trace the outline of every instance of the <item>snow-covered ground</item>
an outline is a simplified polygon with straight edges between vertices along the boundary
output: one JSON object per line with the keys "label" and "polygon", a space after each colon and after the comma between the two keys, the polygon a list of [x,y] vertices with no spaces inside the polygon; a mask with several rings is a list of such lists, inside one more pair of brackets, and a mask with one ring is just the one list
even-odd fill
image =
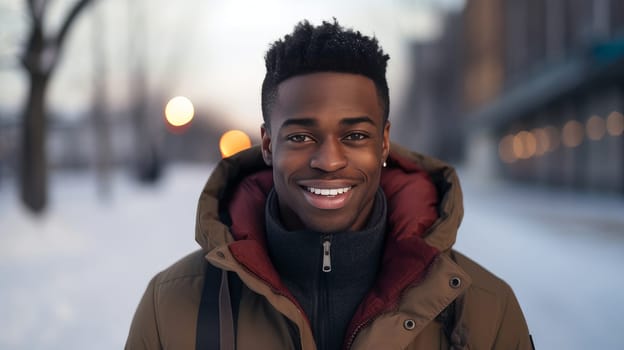
{"label": "snow-covered ground", "polygon": [[[27,213],[19,203],[12,182],[4,178],[0,185],[0,349],[122,349],[134,310],[150,276],[197,247],[194,241],[194,220],[196,200],[210,170],[207,166],[178,166],[169,168],[164,180],[156,187],[140,186],[120,172],[115,175],[111,196],[106,200],[99,200],[92,174],[55,173],[52,179],[50,208],[44,216],[37,218]],[[624,256],[624,197],[578,194],[493,183],[467,178],[463,184],[465,192],[465,216],[456,247],[491,270],[512,285],[523,308],[538,349],[623,349],[624,341],[620,334],[624,327],[620,317],[624,312],[622,300]]]}
{"label": "snow-covered ground", "polygon": [[622,270],[624,266],[624,197],[615,195],[582,194],[564,191],[481,181],[467,178],[464,184],[465,214],[456,247],[508,282],[512,286],[523,309],[537,349],[624,349],[624,339],[620,334],[624,329],[624,322],[620,319],[624,313],[623,295],[624,283]]}
{"label": "snow-covered ground", "polygon": [[194,240],[195,207],[199,193],[211,168],[187,167],[172,169],[157,187],[143,187],[122,173],[116,174],[110,198],[104,201],[99,200],[92,174],[56,174],[52,179],[50,208],[42,218],[35,218],[25,211],[16,199],[15,191],[5,181],[0,188],[0,349],[81,349],[106,350],[123,348],[131,319],[139,299],[152,275],[198,247]]}

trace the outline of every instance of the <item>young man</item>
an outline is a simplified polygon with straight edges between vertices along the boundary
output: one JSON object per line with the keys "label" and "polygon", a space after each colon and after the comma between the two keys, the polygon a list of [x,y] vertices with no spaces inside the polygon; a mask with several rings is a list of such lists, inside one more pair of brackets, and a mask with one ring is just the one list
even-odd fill
{"label": "young man", "polygon": [[198,205],[196,239],[203,249],[186,257],[153,278],[137,309],[126,345],[127,349],[528,349],[532,347],[524,317],[510,287],[474,262],[451,249],[463,214],[461,191],[454,169],[442,163],[390,144],[389,100],[385,72],[388,58],[374,39],[343,28],[336,21],[314,26],[305,21],[296,26],[293,33],[274,43],[266,55],[266,74],[262,88],[262,145],[220,161],[203,190]]}

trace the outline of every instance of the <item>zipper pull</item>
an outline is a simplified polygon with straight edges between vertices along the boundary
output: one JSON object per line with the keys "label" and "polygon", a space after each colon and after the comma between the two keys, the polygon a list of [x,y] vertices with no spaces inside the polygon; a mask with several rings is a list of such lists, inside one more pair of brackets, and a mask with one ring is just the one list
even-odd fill
{"label": "zipper pull", "polygon": [[331,270],[331,261],[330,248],[331,244],[329,240],[325,240],[323,243],[323,260],[322,271],[325,272],[330,272]]}

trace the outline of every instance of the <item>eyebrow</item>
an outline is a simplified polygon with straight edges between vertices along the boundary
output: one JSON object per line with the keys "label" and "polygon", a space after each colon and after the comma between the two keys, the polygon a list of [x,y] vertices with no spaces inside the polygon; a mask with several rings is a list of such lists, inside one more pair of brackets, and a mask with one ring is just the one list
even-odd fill
{"label": "eyebrow", "polygon": [[280,127],[280,129],[289,126],[293,125],[298,126],[304,126],[308,127],[312,126],[316,126],[317,124],[316,120],[312,118],[291,118],[293,119],[288,119],[284,121]]}
{"label": "eyebrow", "polygon": [[361,117],[343,118],[340,122],[340,124],[349,125],[353,125],[363,123],[368,123],[373,125],[373,126],[377,125],[375,123],[370,117],[366,116],[359,116]]}
{"label": "eyebrow", "polygon": [[[279,129],[294,125],[297,126],[312,127],[318,125],[316,119],[310,118],[292,118],[284,121]],[[363,123],[368,123],[372,125],[376,125],[374,121],[370,117],[366,116],[361,116],[355,117],[344,118],[340,120],[340,124],[345,125],[349,125],[349,126],[358,124]]]}

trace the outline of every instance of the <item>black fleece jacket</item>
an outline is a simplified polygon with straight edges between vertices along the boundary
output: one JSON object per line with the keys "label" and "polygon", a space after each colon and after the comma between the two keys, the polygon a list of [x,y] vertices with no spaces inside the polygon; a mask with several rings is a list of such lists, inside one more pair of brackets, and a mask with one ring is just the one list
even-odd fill
{"label": "black fleece jacket", "polygon": [[[340,349],[343,344],[346,330],[358,306],[375,281],[381,259],[386,225],[386,200],[381,188],[376,194],[372,212],[364,229],[356,232],[341,232],[328,234],[307,230],[288,231],[282,226],[279,212],[278,199],[274,189],[270,193],[266,201],[265,216],[268,248],[271,260],[283,281],[304,310],[310,321],[318,349]],[[328,262],[332,270],[326,272],[327,268]]]}

